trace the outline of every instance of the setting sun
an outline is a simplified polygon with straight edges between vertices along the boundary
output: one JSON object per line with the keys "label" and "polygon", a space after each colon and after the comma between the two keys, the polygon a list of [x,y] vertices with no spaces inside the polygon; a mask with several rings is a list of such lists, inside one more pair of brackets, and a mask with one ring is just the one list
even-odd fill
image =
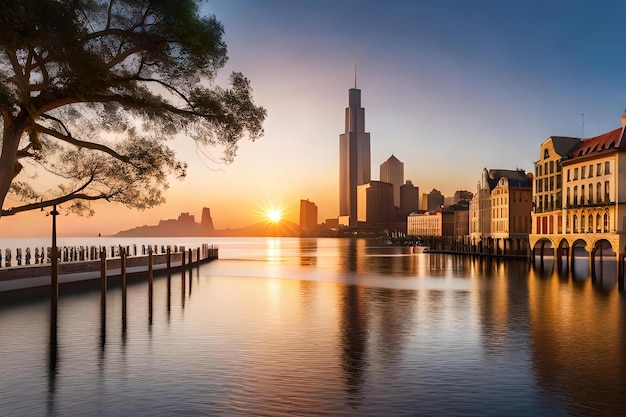
{"label": "setting sun", "polygon": [[273,208],[275,209],[270,209],[266,214],[268,220],[273,223],[276,223],[280,221],[282,217],[282,210]]}

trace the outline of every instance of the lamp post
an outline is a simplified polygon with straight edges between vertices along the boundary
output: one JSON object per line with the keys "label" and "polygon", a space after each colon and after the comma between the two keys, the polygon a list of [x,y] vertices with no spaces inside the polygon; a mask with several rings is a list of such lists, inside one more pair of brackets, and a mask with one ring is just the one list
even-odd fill
{"label": "lamp post", "polygon": [[48,214],[52,215],[52,233],[51,262],[51,306],[50,329],[50,359],[49,363],[51,384],[54,385],[56,373],[57,355],[57,321],[58,299],[58,262],[57,255],[56,232],[56,216],[59,214],[55,204],[52,211]]}
{"label": "lamp post", "polygon": [[59,213],[54,204],[53,209],[50,213],[52,217],[52,236],[51,259],[51,317],[56,328],[57,307],[58,301],[58,264],[57,247],[56,224],[56,217]]}

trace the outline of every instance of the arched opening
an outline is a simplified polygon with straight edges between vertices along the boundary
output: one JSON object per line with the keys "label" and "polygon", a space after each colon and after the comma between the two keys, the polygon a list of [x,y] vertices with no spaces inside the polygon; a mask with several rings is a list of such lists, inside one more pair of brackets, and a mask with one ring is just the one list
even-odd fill
{"label": "arched opening", "polygon": [[580,239],[573,242],[571,251],[570,266],[572,277],[575,281],[585,281],[589,276],[589,252],[587,246],[587,244],[584,240]]}
{"label": "arched opening", "polygon": [[542,270],[546,269],[550,270],[553,268],[554,260],[554,249],[552,243],[549,239],[541,239],[536,242],[533,248],[533,252],[534,256],[532,260],[533,266]]}
{"label": "arched opening", "polygon": [[594,249],[592,255],[592,265],[591,272],[592,280],[600,285],[604,290],[608,290],[612,289],[617,281],[618,274],[618,269],[617,254],[608,240],[604,239],[600,239],[594,243]]}

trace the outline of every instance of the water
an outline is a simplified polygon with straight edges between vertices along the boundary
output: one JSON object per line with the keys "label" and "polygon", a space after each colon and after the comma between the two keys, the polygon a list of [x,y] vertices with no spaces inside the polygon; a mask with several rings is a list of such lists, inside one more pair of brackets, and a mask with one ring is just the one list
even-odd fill
{"label": "water", "polygon": [[[193,269],[192,276],[173,275],[169,281],[164,275],[155,280],[152,316],[149,306],[147,282],[132,283],[128,289],[128,315],[123,324],[120,287],[109,288],[105,320],[101,317],[99,290],[69,293],[61,290],[56,351],[51,343],[49,303],[46,299],[0,305],[0,416],[504,416],[618,416],[626,414],[625,295],[620,293],[613,278],[600,281],[530,269],[526,262],[485,263],[448,255],[410,254],[405,248],[383,247],[374,241],[339,239],[213,239],[220,247],[220,260]],[[195,244],[194,239],[178,242],[170,240],[164,244]]]}

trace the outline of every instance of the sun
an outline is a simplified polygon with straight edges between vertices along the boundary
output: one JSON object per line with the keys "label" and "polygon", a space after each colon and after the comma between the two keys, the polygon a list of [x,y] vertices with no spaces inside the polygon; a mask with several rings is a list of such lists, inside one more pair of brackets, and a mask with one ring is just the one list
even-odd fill
{"label": "sun", "polygon": [[283,214],[281,209],[274,208],[267,210],[266,215],[267,219],[272,223],[276,223],[280,222],[281,219]]}

